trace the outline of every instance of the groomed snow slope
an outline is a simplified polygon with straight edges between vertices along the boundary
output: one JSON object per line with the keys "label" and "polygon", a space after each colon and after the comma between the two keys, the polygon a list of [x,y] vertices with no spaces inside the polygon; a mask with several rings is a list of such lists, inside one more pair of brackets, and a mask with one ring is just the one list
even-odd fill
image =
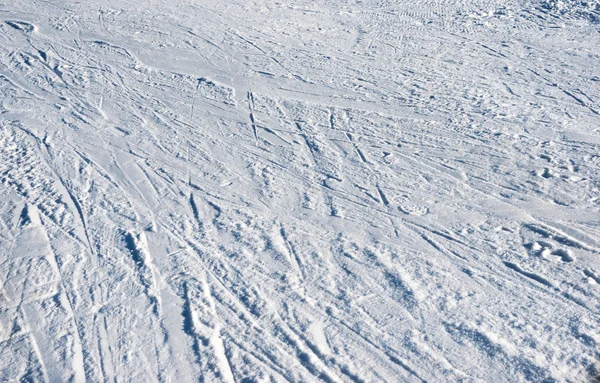
{"label": "groomed snow slope", "polygon": [[17,0],[0,2],[0,381],[97,382],[591,382],[600,370],[600,29],[590,6],[578,13],[579,2],[340,0],[168,0]]}

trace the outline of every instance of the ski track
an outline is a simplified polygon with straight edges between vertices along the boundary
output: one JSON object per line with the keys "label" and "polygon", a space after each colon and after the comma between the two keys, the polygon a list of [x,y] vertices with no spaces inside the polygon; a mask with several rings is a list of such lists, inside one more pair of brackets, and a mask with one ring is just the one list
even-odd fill
{"label": "ski track", "polygon": [[597,2],[531,0],[426,2],[394,1],[156,1],[95,0],[86,2],[23,1],[0,5],[0,381],[213,382],[592,382],[600,376],[600,114],[599,31]]}

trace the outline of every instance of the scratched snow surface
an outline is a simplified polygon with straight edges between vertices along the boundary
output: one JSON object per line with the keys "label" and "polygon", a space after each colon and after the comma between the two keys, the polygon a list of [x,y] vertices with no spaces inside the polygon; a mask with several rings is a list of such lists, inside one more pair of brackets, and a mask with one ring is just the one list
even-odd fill
{"label": "scratched snow surface", "polygon": [[591,382],[600,371],[600,29],[597,3],[573,1],[461,0],[430,2],[411,0],[316,1],[218,0],[124,1],[21,0],[0,2],[0,381],[145,382]]}

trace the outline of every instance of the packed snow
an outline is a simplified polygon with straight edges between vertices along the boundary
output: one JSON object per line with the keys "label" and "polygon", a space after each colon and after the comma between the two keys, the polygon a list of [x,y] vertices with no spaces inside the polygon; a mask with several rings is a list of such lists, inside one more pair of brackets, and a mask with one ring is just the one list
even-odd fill
{"label": "packed snow", "polygon": [[13,0],[0,3],[0,382],[591,382],[600,380],[600,2],[567,0],[279,0]]}

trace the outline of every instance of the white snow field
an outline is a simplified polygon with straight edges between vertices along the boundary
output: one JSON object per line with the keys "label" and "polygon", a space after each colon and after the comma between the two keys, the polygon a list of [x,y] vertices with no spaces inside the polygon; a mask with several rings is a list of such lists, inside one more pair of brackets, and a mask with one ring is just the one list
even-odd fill
{"label": "white snow field", "polygon": [[600,375],[600,6],[598,2],[534,0],[3,0],[0,9],[0,382],[597,382]]}

